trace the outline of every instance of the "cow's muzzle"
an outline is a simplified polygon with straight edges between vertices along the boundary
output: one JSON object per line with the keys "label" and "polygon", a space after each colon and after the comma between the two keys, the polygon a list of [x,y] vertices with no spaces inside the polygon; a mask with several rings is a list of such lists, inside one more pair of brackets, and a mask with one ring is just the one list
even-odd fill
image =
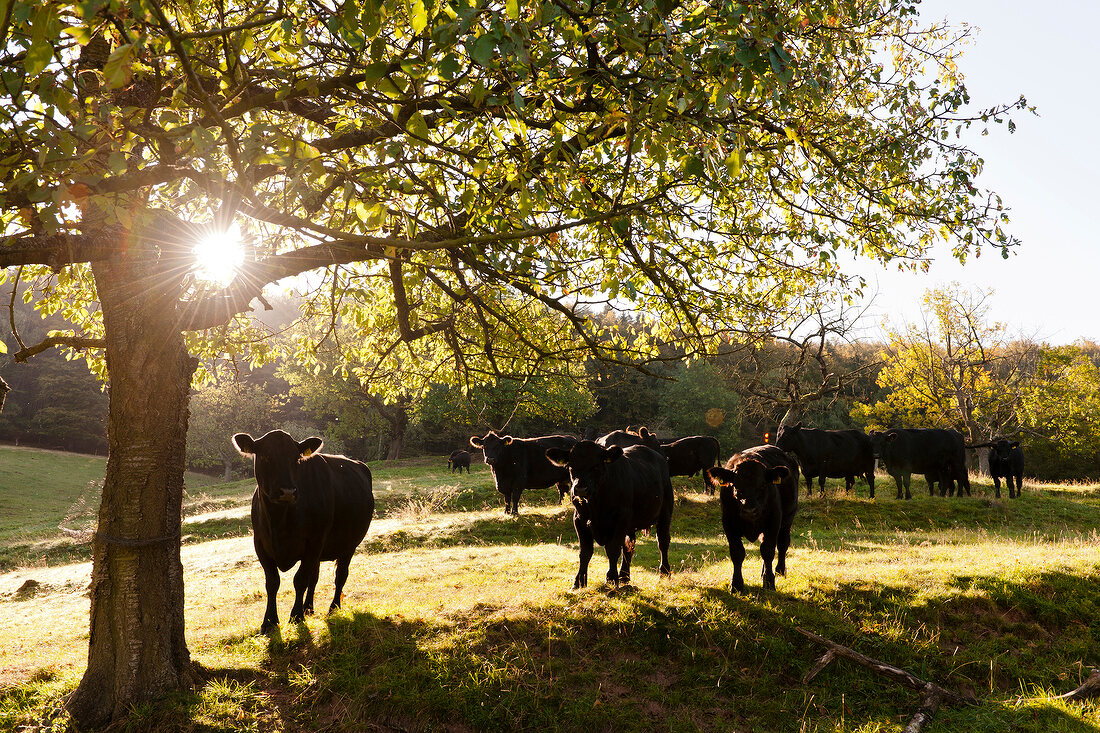
{"label": "cow's muzzle", "polygon": [[283,488],[279,494],[275,498],[275,502],[282,504],[292,504],[296,502],[297,496],[297,489]]}

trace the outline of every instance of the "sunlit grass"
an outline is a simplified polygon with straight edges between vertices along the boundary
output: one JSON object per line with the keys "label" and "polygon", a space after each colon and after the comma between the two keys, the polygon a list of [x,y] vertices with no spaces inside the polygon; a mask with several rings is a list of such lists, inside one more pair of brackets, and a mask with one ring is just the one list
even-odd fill
{"label": "sunlit grass", "polygon": [[[874,501],[830,487],[826,498],[801,499],[787,570],[774,593],[760,590],[758,551],[751,546],[745,564],[746,594],[728,593],[731,569],[717,499],[697,493],[697,481],[678,481],[671,552],[672,578],[658,577],[656,539],[640,536],[630,587],[617,590],[596,583],[607,567],[602,547],[593,555],[589,588],[573,592],[578,554],[570,507],[558,504],[556,491],[525,492],[518,517],[506,516],[484,465],[461,479],[433,460],[412,465],[373,467],[380,509],[366,541],[353,561],[341,611],[292,626],[284,621],[292,600],[291,574],[284,574],[277,607],[285,624],[272,639],[257,634],[264,604],[263,577],[247,534],[185,546],[187,636],[191,654],[212,674],[209,683],[179,701],[134,712],[134,729],[212,730],[361,730],[374,726],[412,730],[718,730],[899,731],[920,703],[917,695],[845,662],[835,662],[807,686],[800,677],[822,652],[794,629],[807,628],[980,700],[972,709],[940,709],[934,730],[1084,731],[1100,726],[1097,704],[1068,704],[1047,698],[1077,687],[1100,656],[1100,495],[1089,485],[1026,486],[1023,499],[994,501],[989,483],[975,479],[973,498],[957,499],[921,496],[898,502],[886,490]],[[0,697],[0,728],[42,713],[76,682],[87,651],[87,568],[62,586],[38,567],[43,589],[17,600],[0,592],[0,643],[8,692]],[[317,593],[317,608],[327,608],[332,590],[332,564],[324,563]]]}

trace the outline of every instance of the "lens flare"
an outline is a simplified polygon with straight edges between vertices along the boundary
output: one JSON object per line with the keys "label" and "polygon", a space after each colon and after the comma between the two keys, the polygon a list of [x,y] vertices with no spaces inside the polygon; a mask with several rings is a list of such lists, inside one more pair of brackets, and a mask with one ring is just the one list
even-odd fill
{"label": "lens flare", "polygon": [[234,278],[244,259],[243,239],[239,228],[234,222],[225,231],[211,232],[194,247],[195,265],[195,274],[199,279],[222,286],[227,286]]}

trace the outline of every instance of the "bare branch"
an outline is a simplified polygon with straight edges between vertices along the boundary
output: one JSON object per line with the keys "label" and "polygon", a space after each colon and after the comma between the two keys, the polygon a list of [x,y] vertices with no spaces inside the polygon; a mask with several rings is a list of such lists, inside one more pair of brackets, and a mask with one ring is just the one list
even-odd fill
{"label": "bare branch", "polygon": [[62,346],[80,349],[105,348],[105,343],[104,339],[59,335],[57,336],[49,336],[37,345],[23,349],[13,354],[13,360],[18,363],[24,363],[30,358],[53,347]]}

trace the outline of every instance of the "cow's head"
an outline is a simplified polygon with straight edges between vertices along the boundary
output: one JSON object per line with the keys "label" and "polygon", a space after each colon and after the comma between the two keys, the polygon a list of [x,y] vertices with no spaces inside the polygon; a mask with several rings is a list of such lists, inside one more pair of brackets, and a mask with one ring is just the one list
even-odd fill
{"label": "cow's head", "polygon": [[514,437],[507,435],[502,436],[491,430],[483,437],[473,436],[469,439],[470,445],[483,451],[484,462],[491,466],[501,463],[507,457],[507,447],[511,445]]}
{"label": "cow's head", "polygon": [[721,493],[723,489],[727,489],[742,519],[753,523],[762,517],[770,495],[776,490],[774,486],[781,483],[792,474],[787,466],[770,467],[758,460],[746,459],[738,462],[730,469],[719,467],[711,467],[704,470],[704,479],[711,488]]}
{"label": "cow's head", "polygon": [[241,455],[254,457],[254,468],[258,489],[263,498],[272,502],[290,504],[295,503],[298,496],[300,464],[321,448],[323,441],[318,437],[309,437],[299,443],[283,430],[273,430],[256,440],[246,433],[235,434],[231,440]]}
{"label": "cow's head", "polygon": [[794,425],[781,425],[776,433],[774,437],[774,445],[784,451],[790,451],[794,450],[799,440],[802,428],[802,421]]}
{"label": "cow's head", "polygon": [[581,441],[569,448],[548,448],[545,453],[548,460],[555,465],[569,470],[571,499],[575,505],[582,505],[594,499],[604,480],[607,466],[623,457],[623,448],[616,446],[607,449],[592,441]]}
{"label": "cow's head", "polygon": [[[636,434],[640,440],[641,444],[656,450],[660,450],[660,443],[656,435],[643,426],[640,426],[634,434]],[[629,427],[627,432],[630,432]]]}
{"label": "cow's head", "polygon": [[884,449],[888,441],[896,440],[898,434],[894,431],[872,431],[868,433],[872,448],[873,457],[877,459],[882,458]]}
{"label": "cow's head", "polygon": [[1001,439],[994,442],[991,447],[991,452],[999,458],[1003,460],[1007,460],[1013,451],[1019,448],[1019,441],[1009,441],[1006,439]]}

